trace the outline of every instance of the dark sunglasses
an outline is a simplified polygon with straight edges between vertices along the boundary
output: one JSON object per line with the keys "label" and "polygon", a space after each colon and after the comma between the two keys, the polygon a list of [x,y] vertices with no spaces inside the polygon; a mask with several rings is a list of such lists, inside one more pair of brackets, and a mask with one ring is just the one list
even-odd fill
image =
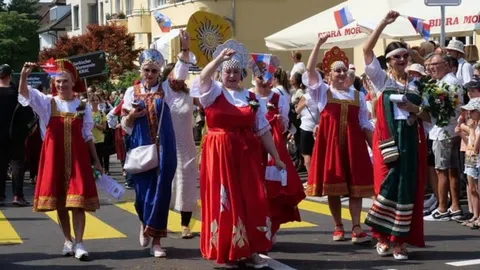
{"label": "dark sunglasses", "polygon": [[408,52],[407,54],[399,55],[394,55],[391,57],[397,60],[403,59],[408,60],[409,56]]}
{"label": "dark sunglasses", "polygon": [[158,72],[158,70],[154,69],[143,69],[144,72],[147,73],[157,74]]}

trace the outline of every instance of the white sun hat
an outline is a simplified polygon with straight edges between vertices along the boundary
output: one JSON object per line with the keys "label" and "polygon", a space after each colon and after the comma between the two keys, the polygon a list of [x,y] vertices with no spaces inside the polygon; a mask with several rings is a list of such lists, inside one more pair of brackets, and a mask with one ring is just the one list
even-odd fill
{"label": "white sun hat", "polygon": [[464,49],[464,45],[462,41],[458,40],[450,40],[450,41],[447,47],[445,48],[448,50],[453,50],[459,52],[463,54],[465,54]]}
{"label": "white sun hat", "polygon": [[415,63],[411,65],[407,68],[407,72],[412,71],[417,72],[424,76],[426,75],[425,70],[425,68],[421,65],[417,63]]}

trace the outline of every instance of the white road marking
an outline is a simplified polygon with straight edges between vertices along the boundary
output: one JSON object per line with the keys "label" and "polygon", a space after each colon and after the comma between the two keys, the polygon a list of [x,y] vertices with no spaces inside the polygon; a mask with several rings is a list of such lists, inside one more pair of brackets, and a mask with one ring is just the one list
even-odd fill
{"label": "white road marking", "polygon": [[298,270],[289,266],[284,264],[269,257],[265,255],[260,254],[260,258],[261,257],[266,260],[267,260],[268,263],[268,267],[275,270]]}
{"label": "white road marking", "polygon": [[467,260],[454,262],[445,263],[448,265],[460,267],[463,266],[475,265],[480,264],[480,259],[475,259],[471,260]]}

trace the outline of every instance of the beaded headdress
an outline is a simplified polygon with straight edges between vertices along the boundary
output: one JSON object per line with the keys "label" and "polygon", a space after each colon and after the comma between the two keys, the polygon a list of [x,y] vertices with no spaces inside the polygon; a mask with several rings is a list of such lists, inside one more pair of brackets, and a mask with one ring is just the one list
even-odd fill
{"label": "beaded headdress", "polygon": [[147,64],[151,64],[155,65],[160,71],[164,63],[164,58],[162,54],[157,50],[153,49],[145,49],[141,54],[139,58],[140,67],[143,68],[143,66]]}
{"label": "beaded headdress", "polygon": [[214,58],[218,57],[223,50],[227,48],[233,49],[236,52],[231,59],[225,62],[219,67],[219,72],[224,70],[233,68],[237,69],[237,68],[242,70],[246,68],[250,57],[249,53],[244,45],[233,39],[229,39],[224,43],[218,46],[213,54]]}

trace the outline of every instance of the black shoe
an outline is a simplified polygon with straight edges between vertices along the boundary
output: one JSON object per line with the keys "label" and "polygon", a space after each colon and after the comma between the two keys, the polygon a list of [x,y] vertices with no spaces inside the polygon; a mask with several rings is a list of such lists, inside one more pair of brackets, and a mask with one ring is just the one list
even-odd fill
{"label": "black shoe", "polygon": [[456,222],[460,223],[464,223],[462,222],[472,219],[473,215],[473,213],[468,212],[466,213],[465,213],[460,217],[456,219]]}

